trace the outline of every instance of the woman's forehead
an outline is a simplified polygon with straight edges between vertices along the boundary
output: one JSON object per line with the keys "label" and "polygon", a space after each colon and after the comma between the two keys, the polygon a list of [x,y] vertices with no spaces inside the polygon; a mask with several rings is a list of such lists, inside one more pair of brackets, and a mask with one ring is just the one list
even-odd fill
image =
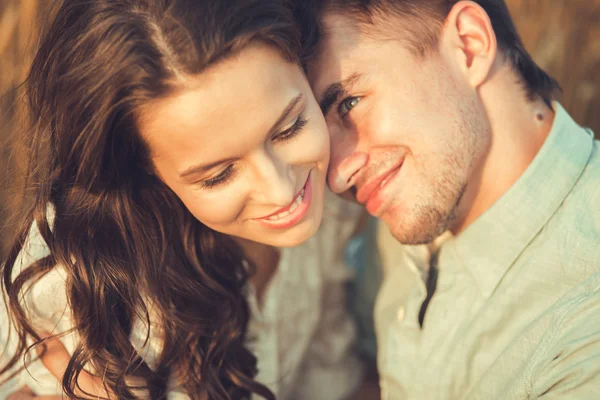
{"label": "woman's forehead", "polygon": [[223,152],[223,147],[227,145],[227,150],[237,147],[240,141],[261,140],[277,121],[283,111],[293,99],[309,89],[301,69],[296,65],[285,60],[275,49],[261,44],[254,46],[250,46],[239,54],[216,65],[210,69],[190,79],[183,89],[166,98],[149,103],[140,114],[138,126],[154,157],[183,157],[186,153],[199,151],[210,154],[216,151]]}

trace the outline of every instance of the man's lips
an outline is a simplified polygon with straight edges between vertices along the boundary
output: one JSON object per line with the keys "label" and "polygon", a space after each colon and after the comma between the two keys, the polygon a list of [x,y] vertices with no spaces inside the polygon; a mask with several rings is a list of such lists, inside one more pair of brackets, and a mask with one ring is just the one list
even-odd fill
{"label": "man's lips", "polygon": [[362,204],[366,204],[375,191],[384,184],[387,183],[387,179],[398,170],[402,167],[403,161],[377,176],[372,178],[363,185],[360,186],[356,194],[356,200]]}

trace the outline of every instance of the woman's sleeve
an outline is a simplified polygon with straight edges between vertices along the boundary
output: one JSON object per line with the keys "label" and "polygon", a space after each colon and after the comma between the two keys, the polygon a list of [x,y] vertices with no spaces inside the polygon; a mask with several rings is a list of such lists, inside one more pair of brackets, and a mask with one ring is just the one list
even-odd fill
{"label": "woman's sleeve", "polygon": [[[59,265],[47,274],[26,288],[22,300],[22,306],[33,328],[39,332],[65,332],[71,329],[70,311],[67,305],[65,278],[64,270]],[[60,383],[45,368],[37,358],[36,352],[33,348],[25,359],[21,357],[12,369],[0,378],[0,398],[4,398],[16,390],[24,386],[30,387],[37,395],[55,395],[61,393]],[[0,343],[1,349],[0,360],[3,366],[10,360],[17,350],[17,334],[9,318],[5,294],[3,293],[1,301],[0,320]],[[33,226],[23,250],[16,260],[13,277],[37,260],[47,255],[48,251],[36,228]],[[74,333],[59,338],[67,349],[72,352],[75,344]],[[28,346],[34,342],[28,341]],[[3,381],[13,375],[8,381]]]}
{"label": "woman's sleeve", "polygon": [[[79,342],[78,334],[72,332],[73,324],[72,314],[68,303],[66,286],[67,274],[63,266],[58,265],[40,279],[36,281],[25,290],[22,305],[31,325],[36,331],[56,334],[70,332],[59,337],[67,352],[72,355]],[[32,350],[24,362],[22,357],[8,373],[0,377],[0,399],[6,398],[10,394],[26,385],[38,395],[62,395],[61,384],[45,367],[37,358],[36,351]],[[160,353],[162,344],[161,336],[155,318],[151,305],[148,305],[152,324],[149,332],[147,323],[137,320],[131,336],[132,344],[152,369]],[[23,250],[16,261],[13,279],[22,270],[48,254],[48,250],[36,227],[33,226]],[[2,296],[0,314],[0,361],[4,365],[16,353],[17,337],[14,328],[10,323],[5,296]],[[150,333],[150,340],[145,344],[146,334]],[[3,380],[14,374],[7,382]],[[183,399],[180,395],[172,399]]]}
{"label": "woman's sleeve", "polygon": [[[0,368],[4,367],[15,353],[17,347],[16,334],[9,323],[9,318],[6,306],[5,296],[3,295],[0,299]],[[19,362],[17,365],[0,377],[0,398],[4,399],[11,393],[19,389],[23,386],[21,373],[17,372]]]}

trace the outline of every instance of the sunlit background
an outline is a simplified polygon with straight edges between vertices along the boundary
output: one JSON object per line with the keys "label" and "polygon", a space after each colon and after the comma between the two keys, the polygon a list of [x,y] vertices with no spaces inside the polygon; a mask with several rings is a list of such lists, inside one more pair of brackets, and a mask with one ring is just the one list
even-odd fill
{"label": "sunlit background", "polygon": [[[600,138],[600,0],[506,0],[526,46],[539,64],[558,80],[564,90],[559,99],[578,123],[592,128]],[[23,162],[21,152],[14,150],[14,137],[18,133],[20,105],[19,84],[23,82],[41,24],[49,19],[47,5],[52,3],[47,0],[0,0],[0,264],[5,252],[7,235],[14,227],[9,217],[13,215],[14,203],[18,198],[16,189],[8,184],[18,180],[18,171]]]}

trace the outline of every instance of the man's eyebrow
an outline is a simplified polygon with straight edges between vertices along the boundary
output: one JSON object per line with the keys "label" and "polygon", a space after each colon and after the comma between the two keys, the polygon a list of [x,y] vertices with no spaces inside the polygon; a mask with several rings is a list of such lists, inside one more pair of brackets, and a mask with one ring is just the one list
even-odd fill
{"label": "man's eyebrow", "polygon": [[319,104],[323,114],[326,116],[330,109],[332,105],[336,103],[341,97],[346,97],[351,88],[362,78],[362,74],[354,73],[347,78],[341,81],[336,82],[330,85],[325,91],[322,99]]}
{"label": "man's eyebrow", "polygon": [[[192,166],[188,168],[180,174],[180,178],[184,179],[194,174],[207,172],[216,167],[222,164],[229,162],[235,161],[235,158],[228,158],[212,162],[209,164],[203,164]],[[269,135],[273,133],[278,127],[289,115],[296,107],[300,103],[303,98],[303,94],[301,93],[294,98],[290,101],[281,114],[277,120],[272,126],[269,130]]]}

